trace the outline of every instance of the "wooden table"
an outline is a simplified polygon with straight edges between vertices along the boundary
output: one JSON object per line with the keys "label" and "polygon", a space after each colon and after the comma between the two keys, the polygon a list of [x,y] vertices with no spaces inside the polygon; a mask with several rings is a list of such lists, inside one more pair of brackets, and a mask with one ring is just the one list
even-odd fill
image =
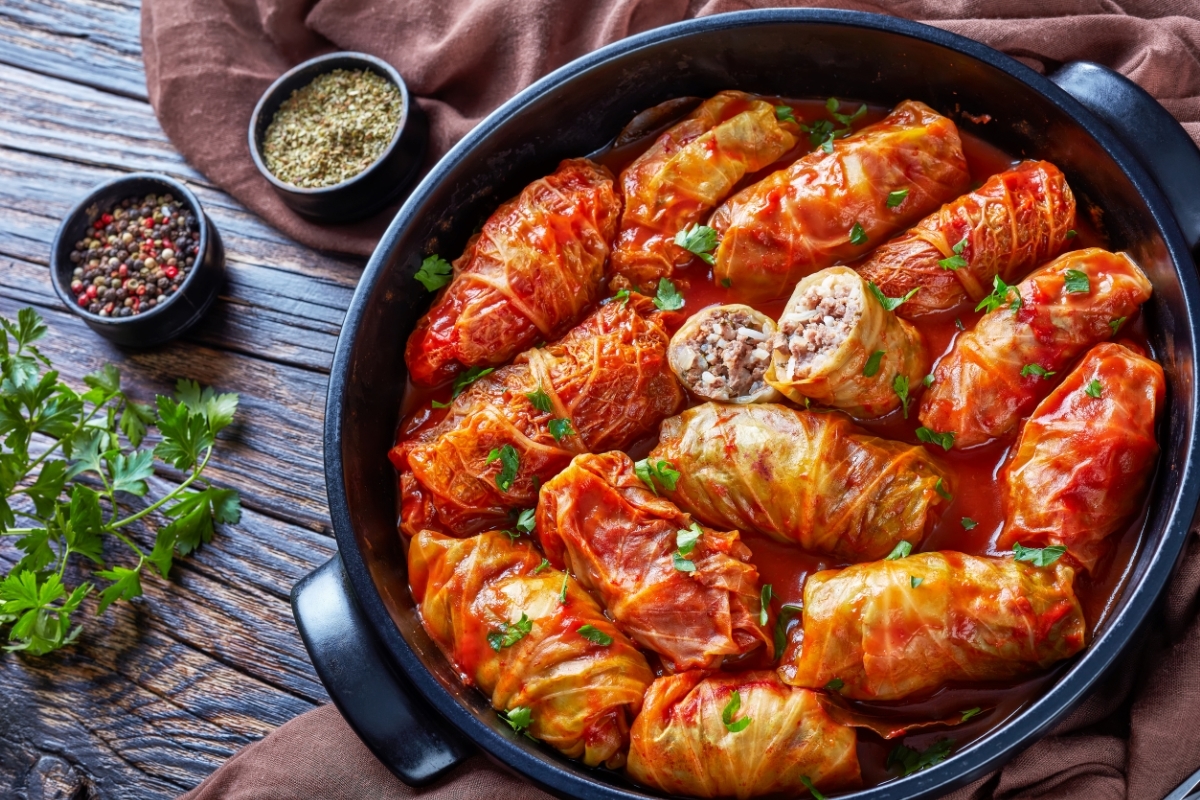
{"label": "wooden table", "polygon": [[[320,438],[328,372],[341,321],[362,268],[361,260],[326,257],[281,236],[188,166],[165,138],[147,101],[140,50],[138,0],[1,0],[0,5],[0,314],[11,316],[22,306],[34,305],[51,327],[45,349],[69,382],[111,360],[145,401],[183,377],[242,395],[238,422],[223,434],[210,476],[219,484],[240,488],[244,510],[240,524],[219,530],[214,541],[192,557],[177,560],[170,582],[147,578],[144,597],[88,621],[77,647],[40,659],[0,654],[0,798],[62,798],[169,798],[191,788],[238,749],[327,699],[297,634],[288,602],[291,586],[335,551],[326,505]],[[179,342],[146,352],[122,351],[94,335],[59,303],[51,288],[47,267],[50,241],[62,217],[95,183],[138,169],[167,173],[190,185],[221,232],[228,252],[228,283],[206,320]],[[15,559],[9,546],[0,550],[0,562]]]}

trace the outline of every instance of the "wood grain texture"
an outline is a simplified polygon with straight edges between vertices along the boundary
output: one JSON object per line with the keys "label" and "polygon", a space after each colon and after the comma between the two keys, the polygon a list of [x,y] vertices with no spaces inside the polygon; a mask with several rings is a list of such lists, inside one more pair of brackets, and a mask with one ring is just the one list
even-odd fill
{"label": "wood grain texture", "polygon": [[[90,620],[76,648],[41,659],[0,654],[0,799],[107,798],[162,800],[194,786],[231,754],[283,722],[327,700],[296,632],[288,598],[292,584],[332,555],[320,444],[327,375],[340,325],[362,267],[362,261],[320,254],[282,237],[193,170],[166,140],[145,98],[137,0],[3,0],[0,4],[0,314],[11,315],[25,305],[35,306],[51,326],[44,350],[71,383],[108,360],[118,365],[133,393],[143,400],[170,391],[176,378],[190,378],[242,396],[238,422],[223,432],[209,474],[214,483],[241,489],[244,511],[240,524],[220,529],[211,545],[176,563],[169,580],[146,579],[145,597]],[[227,251],[228,282],[206,320],[180,341],[148,351],[124,351],[93,335],[54,295],[47,273],[49,247],[60,220],[93,185],[131,171],[162,171],[189,184],[220,231]],[[155,478],[164,491],[181,477],[167,469]],[[17,555],[0,546],[0,564],[10,565]],[[153,531],[134,533],[147,543]]]}

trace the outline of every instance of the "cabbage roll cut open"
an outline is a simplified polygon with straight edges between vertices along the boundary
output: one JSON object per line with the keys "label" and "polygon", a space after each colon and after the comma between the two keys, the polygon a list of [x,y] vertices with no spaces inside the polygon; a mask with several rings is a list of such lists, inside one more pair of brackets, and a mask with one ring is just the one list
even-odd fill
{"label": "cabbage roll cut open", "polygon": [[732,674],[712,674],[694,671],[656,679],[646,694],[644,708],[633,724],[627,772],[635,781],[668,794],[707,798],[799,797],[816,792],[833,792],[862,786],[858,755],[855,729],[836,723],[817,700],[817,693],[785,686],[774,671],[754,671]]}
{"label": "cabbage roll cut open", "polygon": [[827,688],[853,700],[895,700],[928,693],[952,681],[995,681],[1015,678],[1045,668],[1082,650],[1087,642],[1084,617],[1073,588],[1074,570],[1060,559],[1050,567],[1040,568],[1008,557],[987,559],[943,550],[819,572],[809,576],[804,587],[802,639],[794,639],[779,668],[785,683],[808,689]]}
{"label": "cabbage roll cut open", "polygon": [[538,341],[556,339],[577,323],[600,295],[605,264],[616,230],[621,207],[610,171],[585,159],[564,160],[555,172],[530,184],[515,198],[501,205],[489,218],[454,265],[452,280],[438,295],[428,313],[419,320],[408,341],[405,356],[411,379],[419,385],[435,385],[450,379],[468,367],[500,366]]}
{"label": "cabbage roll cut open", "polygon": [[770,359],[770,343],[776,329],[775,323],[767,316],[748,306],[733,304],[707,307],[690,317],[671,339],[668,354],[669,363],[682,384],[700,398],[726,403],[776,402],[783,398],[777,391],[766,383],[765,376]]}
{"label": "cabbage roll cut open", "polygon": [[1142,506],[1158,453],[1154,424],[1165,398],[1165,376],[1159,364],[1122,345],[1106,343],[1095,346],[1072,372],[1036,409],[1024,426],[1010,460],[1002,473],[1006,521],[998,543],[999,548],[1065,546],[1071,557],[1090,572],[1109,546],[1108,538],[1128,524]]}
{"label": "cabbage roll cut open", "polygon": [[764,645],[773,653],[773,639],[758,622],[761,607],[758,574],[737,531],[722,532],[700,527],[668,500],[653,493],[636,474],[633,460],[622,452],[577,456],[568,468],[542,487],[536,516],[538,536],[552,566],[565,567],[602,602],[617,625],[641,646],[660,655],[666,665],[675,670],[720,667],[724,659],[739,657]]}
{"label": "cabbage roll cut open", "polygon": [[992,176],[979,188],[942,206],[907,232],[881,245],[857,270],[867,280],[874,282],[886,295],[899,297],[920,286],[920,291],[896,311],[905,318],[952,309],[965,302],[977,303],[991,292],[995,276],[1013,284],[1065,248],[1075,224],[1075,198],[1061,171],[1048,161],[1025,161],[1012,169]]}
{"label": "cabbage roll cut open", "polygon": [[458,540],[425,530],[411,540],[408,557],[410,585],[426,630],[466,684],[476,686],[512,726],[591,766],[620,767],[625,761],[631,723],[642,705],[642,697],[654,677],[644,656],[610,622],[590,595],[570,576],[542,564],[542,558],[528,542],[514,543],[501,531]]}
{"label": "cabbage roll cut open", "polygon": [[864,418],[880,417],[901,408],[907,418],[910,392],[915,395],[929,366],[929,357],[920,333],[882,304],[895,299],[878,297],[854,270],[844,267],[832,267],[808,276],[797,285],[779,321],[778,330],[771,340],[771,360],[765,381],[795,402],[807,405],[807,399]]}
{"label": "cabbage roll cut open", "polygon": [[1151,295],[1151,283],[1126,253],[1113,254],[1097,247],[1066,253],[1035,271],[1015,287],[997,280],[995,290],[985,301],[991,308],[970,331],[956,338],[951,352],[938,362],[931,387],[922,398],[919,417],[923,426],[936,434],[952,435],[953,447],[966,448],[1014,432],[1019,423],[1056,384],[1055,376],[1089,348],[1114,336],[1128,316],[1133,315]]}
{"label": "cabbage roll cut open", "polygon": [[738,91],[724,91],[709,99],[659,137],[649,149],[629,165],[619,176],[625,203],[611,264],[615,288],[632,286],[652,292],[659,278],[670,277],[675,268],[686,266],[695,256],[674,242],[679,232],[699,223],[721,202],[744,176],[767,167],[794,146],[799,129],[795,120],[779,121],[772,103]]}
{"label": "cabbage roll cut open", "polygon": [[662,422],[659,443],[650,455],[651,464],[666,460],[680,473],[673,486],[660,489],[677,505],[711,527],[755,531],[813,552],[826,553],[854,563],[884,558],[903,540],[916,548],[935,525],[953,489],[944,467],[926,449],[869,435],[837,412],[815,413],[769,403],[728,407],[708,402]]}
{"label": "cabbage roll cut open", "polygon": [[713,278],[747,300],[767,300],[786,296],[801,278],[826,267],[857,258],[964,191],[970,180],[959,134],[954,123],[920,102],[903,101],[886,118],[842,139],[832,140],[828,153],[823,146],[733,196],[714,211],[709,223],[720,236]]}

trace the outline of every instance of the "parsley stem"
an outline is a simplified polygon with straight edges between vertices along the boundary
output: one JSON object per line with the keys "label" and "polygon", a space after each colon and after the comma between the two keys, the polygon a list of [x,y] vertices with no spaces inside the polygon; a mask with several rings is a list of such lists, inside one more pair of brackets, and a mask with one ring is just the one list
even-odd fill
{"label": "parsley stem", "polygon": [[38,528],[8,528],[9,529],[0,532],[0,536],[24,536],[42,529]]}
{"label": "parsley stem", "polygon": [[203,460],[199,465],[194,467],[191,475],[182,483],[166,495],[154,503],[124,519],[108,524],[105,529],[115,534],[117,528],[124,527],[153,512],[176,497],[185,489],[198,479],[209,461],[212,451],[211,445],[206,450]]}
{"label": "parsley stem", "polygon": [[26,466],[24,471],[26,475],[31,474],[42,462],[59,448],[64,440],[74,438],[112,399],[116,397],[118,393],[114,393],[95,406],[92,412],[77,423],[74,430],[68,435],[54,440],[52,444],[35,459]]}

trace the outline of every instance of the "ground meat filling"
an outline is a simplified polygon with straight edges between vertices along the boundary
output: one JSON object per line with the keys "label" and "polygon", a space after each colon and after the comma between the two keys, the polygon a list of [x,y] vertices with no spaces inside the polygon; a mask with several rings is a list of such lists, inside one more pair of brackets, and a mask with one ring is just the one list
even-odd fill
{"label": "ground meat filling", "polygon": [[755,394],[766,389],[764,374],[769,364],[770,356],[768,345],[770,334],[763,332],[764,323],[744,311],[736,310],[719,312],[706,315],[699,325],[698,331],[684,343],[680,378],[696,393],[710,399],[726,401]]}
{"label": "ground meat filling", "polygon": [[[777,378],[786,381],[804,378],[818,370],[825,359],[839,348],[858,324],[863,311],[863,296],[860,283],[845,276],[831,275],[806,289],[796,306],[780,319],[779,329],[772,339],[771,348],[777,353],[776,366]],[[786,364],[781,371],[778,366],[786,357]]]}

